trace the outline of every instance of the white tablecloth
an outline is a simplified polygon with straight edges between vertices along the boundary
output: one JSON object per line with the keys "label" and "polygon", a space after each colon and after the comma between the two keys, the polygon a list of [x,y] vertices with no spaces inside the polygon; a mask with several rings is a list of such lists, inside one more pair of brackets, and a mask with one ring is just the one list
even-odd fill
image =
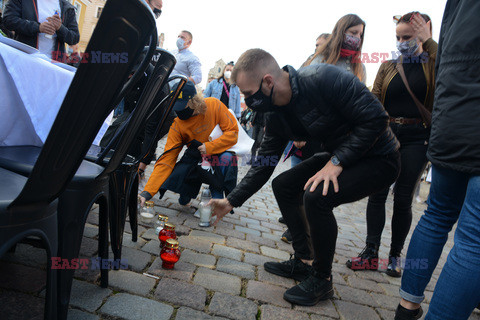
{"label": "white tablecloth", "polygon": [[[27,145],[34,145],[41,146],[45,141],[72,80],[75,74],[41,58],[36,54],[29,54],[4,44],[0,42],[0,146]],[[111,120],[111,114],[103,125],[93,144],[98,144]]]}

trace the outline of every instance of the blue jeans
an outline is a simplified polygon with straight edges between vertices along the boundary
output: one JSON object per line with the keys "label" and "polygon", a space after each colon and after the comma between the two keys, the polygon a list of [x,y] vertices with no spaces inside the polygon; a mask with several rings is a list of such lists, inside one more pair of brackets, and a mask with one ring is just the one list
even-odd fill
{"label": "blue jeans", "polygon": [[124,100],[123,98],[114,110],[114,116],[117,117],[123,114],[124,112]]}
{"label": "blue jeans", "polygon": [[[235,155],[229,152],[225,152],[223,153],[218,155],[219,159],[218,163],[223,164],[214,168],[216,169],[214,170],[220,170],[224,178],[225,178],[227,169],[228,169],[230,165],[232,165]],[[216,190],[210,187],[211,194],[213,199],[223,199],[224,197],[223,192],[224,194],[223,190]],[[181,194],[179,198],[179,204],[183,205],[187,205],[191,200],[190,196],[186,196]],[[224,165],[224,164],[228,164],[229,165]]]}
{"label": "blue jeans", "polygon": [[[232,165],[233,159],[236,156],[229,152],[225,152],[219,155],[218,154],[220,164],[227,164],[228,162],[228,165],[222,165],[215,167],[215,171],[220,169],[221,172],[223,177],[225,178],[226,174],[226,172],[229,166]],[[213,199],[222,199],[224,198],[224,194],[223,190],[216,190],[211,187],[210,188],[211,193]]]}
{"label": "blue jeans", "polygon": [[430,320],[437,319],[467,319],[480,301],[480,176],[474,176],[432,165],[432,181],[427,209],[415,229],[407,253],[406,262],[421,261],[427,261],[424,268],[406,268],[403,274],[400,292],[401,297],[408,301],[419,303],[424,300],[424,291],[439,260],[449,232],[458,220],[454,241],[454,245],[448,256],[447,261],[437,282],[433,296],[426,319]]}
{"label": "blue jeans", "polygon": [[291,167],[293,167],[302,162],[302,161],[303,160],[298,157],[294,155],[293,155],[290,157],[291,161]]}

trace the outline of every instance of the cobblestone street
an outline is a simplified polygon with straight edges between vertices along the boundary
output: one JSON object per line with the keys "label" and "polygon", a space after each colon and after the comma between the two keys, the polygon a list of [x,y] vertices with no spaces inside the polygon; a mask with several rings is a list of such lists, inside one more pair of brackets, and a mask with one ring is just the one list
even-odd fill
{"label": "cobblestone street", "polygon": [[[175,224],[182,255],[174,270],[162,270],[159,254],[159,242],[152,227],[147,225],[139,226],[139,238],[136,243],[131,241],[130,227],[127,221],[123,242],[123,258],[129,262],[128,270],[109,271],[109,289],[99,288],[99,270],[77,270],[71,296],[69,319],[93,320],[98,319],[174,319],[178,320],[203,319],[273,320],[278,319],[325,319],[366,320],[393,319],[395,309],[399,301],[398,291],[400,279],[389,277],[382,271],[352,271],[345,266],[346,259],[357,255],[363,249],[366,232],[365,212],[367,199],[354,203],[343,205],[334,210],[339,228],[335,259],[333,267],[334,299],[324,301],[313,307],[293,306],[282,298],[284,291],[295,284],[294,280],[282,278],[265,272],[262,263],[274,260],[287,260],[293,252],[291,245],[282,242],[280,238],[286,227],[278,222],[280,214],[273,195],[270,181],[242,207],[235,209],[235,214],[226,216],[216,227],[203,228],[198,226],[198,219],[193,216],[194,209],[181,207],[178,203],[178,195],[168,192],[163,199],[154,198],[156,212],[169,216],[169,222]],[[14,254],[8,253],[0,263],[0,304],[2,308],[1,319],[43,319],[45,250],[26,244],[19,244]],[[91,258],[97,255],[98,221],[98,208],[94,207],[88,218],[80,257]],[[427,289],[423,308],[426,313],[440,271],[453,244],[453,233],[451,233],[440,262]],[[391,196],[387,208],[387,223],[383,234],[380,258],[387,259],[390,241],[390,224],[392,209]],[[425,207],[424,203],[414,202],[412,227],[407,242]],[[291,164],[288,160],[277,167],[274,176],[288,169]],[[249,167],[243,166],[239,168],[239,181],[245,174]],[[480,314],[477,309],[470,319],[480,319]],[[426,196],[428,186],[423,184],[421,196]],[[151,173],[153,166],[148,166],[147,175]],[[191,205],[198,206],[197,198]],[[159,278],[146,277],[145,273]],[[156,154],[161,154],[161,147]]]}

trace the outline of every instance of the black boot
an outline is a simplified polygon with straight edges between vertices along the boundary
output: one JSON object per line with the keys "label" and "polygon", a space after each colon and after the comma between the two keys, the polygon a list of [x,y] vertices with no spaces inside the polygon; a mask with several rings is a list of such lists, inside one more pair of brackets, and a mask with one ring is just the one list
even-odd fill
{"label": "black boot", "polygon": [[365,247],[358,257],[347,260],[346,265],[349,268],[355,271],[360,270],[378,270],[378,255],[379,245],[371,243],[367,243]]}
{"label": "black boot", "polygon": [[310,274],[312,270],[312,266],[306,264],[299,259],[291,255],[290,260],[282,262],[268,262],[264,263],[264,268],[267,272],[284,277],[292,278],[298,281],[302,281],[307,278]]}
{"label": "black boot", "polygon": [[390,250],[389,259],[389,264],[387,268],[386,274],[392,277],[397,277],[395,278],[401,277],[402,272],[401,269],[401,262],[400,258],[401,254],[401,251],[392,249]]}
{"label": "black boot", "polygon": [[413,310],[409,310],[403,307],[399,304],[396,310],[394,320],[415,320],[420,319],[423,314],[423,309],[420,307],[419,309]]}
{"label": "black boot", "polygon": [[328,299],[332,298],[334,293],[332,283],[332,275],[329,280],[328,280],[320,276],[313,270],[309,277],[295,286],[287,290],[284,294],[284,299],[289,302],[297,305],[310,306],[316,305],[319,301]]}

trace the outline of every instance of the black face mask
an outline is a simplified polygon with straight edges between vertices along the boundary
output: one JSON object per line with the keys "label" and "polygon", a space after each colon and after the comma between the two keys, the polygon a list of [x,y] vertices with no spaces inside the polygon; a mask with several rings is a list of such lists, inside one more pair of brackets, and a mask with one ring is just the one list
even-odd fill
{"label": "black face mask", "polygon": [[193,116],[194,110],[188,107],[186,107],[186,108],[180,111],[176,111],[176,113],[179,119],[182,120],[186,120]]}
{"label": "black face mask", "polygon": [[248,107],[254,111],[259,112],[270,112],[275,110],[272,100],[274,86],[271,91],[270,96],[267,96],[261,91],[262,87],[263,79],[262,79],[259,90],[252,95],[247,98],[245,98],[245,102]]}
{"label": "black face mask", "polygon": [[162,12],[162,10],[154,8],[156,9],[153,10],[154,16],[155,14],[155,19],[158,19],[160,16]]}

